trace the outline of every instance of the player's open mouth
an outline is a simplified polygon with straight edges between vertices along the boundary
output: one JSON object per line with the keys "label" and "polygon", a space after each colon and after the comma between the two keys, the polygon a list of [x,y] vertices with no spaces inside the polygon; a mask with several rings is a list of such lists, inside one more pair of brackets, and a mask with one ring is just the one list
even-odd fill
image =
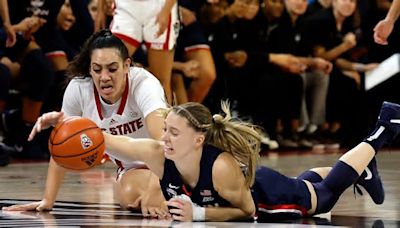
{"label": "player's open mouth", "polygon": [[113,87],[111,85],[107,85],[105,86],[101,86],[101,89],[102,93],[107,94],[111,94],[113,90]]}
{"label": "player's open mouth", "polygon": [[167,146],[164,146],[164,152],[165,154],[169,154],[173,153],[173,149]]}

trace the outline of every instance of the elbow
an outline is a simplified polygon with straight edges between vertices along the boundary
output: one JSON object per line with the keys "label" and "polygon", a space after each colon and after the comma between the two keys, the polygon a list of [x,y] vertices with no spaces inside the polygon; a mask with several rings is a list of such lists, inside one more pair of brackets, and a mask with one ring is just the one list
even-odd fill
{"label": "elbow", "polygon": [[254,217],[256,213],[256,208],[254,203],[252,203],[250,207],[250,204],[249,207],[244,210],[243,209],[244,215],[246,219]]}

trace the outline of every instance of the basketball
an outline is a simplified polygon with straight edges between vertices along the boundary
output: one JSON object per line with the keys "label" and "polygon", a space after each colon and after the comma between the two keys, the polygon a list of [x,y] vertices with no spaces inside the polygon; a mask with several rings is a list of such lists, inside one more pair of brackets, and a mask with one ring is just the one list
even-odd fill
{"label": "basketball", "polygon": [[75,117],[69,117],[58,123],[52,131],[48,142],[48,146],[52,157],[58,165],[71,170],[85,170],[101,163],[105,149],[104,138],[101,129],[92,121],[86,118],[74,116]]}

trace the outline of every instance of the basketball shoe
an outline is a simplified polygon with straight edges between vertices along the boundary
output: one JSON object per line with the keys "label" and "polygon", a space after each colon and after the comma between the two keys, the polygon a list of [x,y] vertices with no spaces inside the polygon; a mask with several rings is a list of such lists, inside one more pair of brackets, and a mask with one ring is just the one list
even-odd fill
{"label": "basketball shoe", "polygon": [[380,148],[386,144],[390,144],[400,133],[400,105],[393,103],[388,102],[384,102],[382,105],[375,129],[364,141],[369,144],[374,148],[375,152],[379,151]]}
{"label": "basketball shoe", "polygon": [[[384,145],[390,143],[399,135],[400,131],[400,105],[394,103],[388,102],[384,102],[382,105],[375,129],[370,136],[365,139],[364,142],[369,143],[373,147],[376,152]],[[379,175],[375,158],[373,158],[364,171],[354,186],[354,190],[361,194],[361,191],[357,185],[363,186],[368,193],[376,204],[382,204],[385,198],[385,194],[380,176]]]}
{"label": "basketball shoe", "polygon": [[364,195],[363,194],[359,186],[362,186],[367,192],[370,196],[376,205],[377,204],[381,204],[384,202],[385,196],[385,192],[383,186],[377,167],[376,160],[377,159],[373,158],[359,178],[357,182],[354,185],[354,193],[357,191],[360,195]]}
{"label": "basketball shoe", "polygon": [[[399,135],[400,131],[400,105],[395,103],[388,102],[384,102],[382,105],[378,119],[377,124],[378,127],[380,125],[385,127],[394,134],[393,137],[386,143],[389,143]],[[372,139],[373,141],[373,136]]]}

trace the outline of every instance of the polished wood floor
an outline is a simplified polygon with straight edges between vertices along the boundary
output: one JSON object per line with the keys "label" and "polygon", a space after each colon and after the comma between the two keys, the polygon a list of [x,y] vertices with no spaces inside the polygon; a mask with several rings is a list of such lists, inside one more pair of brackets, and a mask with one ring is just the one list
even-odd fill
{"label": "polished wood floor", "polygon": [[[252,227],[303,227],[336,226],[359,227],[400,227],[400,149],[386,149],[378,154],[378,167],[385,186],[386,194],[386,201],[381,205],[375,205],[368,195],[361,196],[353,194],[353,189],[349,188],[342,196],[338,203],[330,213],[317,217],[298,220],[272,221],[268,223],[179,223],[167,221],[144,219],[138,214],[120,209],[113,198],[112,185],[115,178],[115,167],[110,163],[82,173],[69,173],[66,178],[59,193],[57,204],[52,212],[0,212],[0,227],[120,227]],[[47,162],[14,162],[6,167],[0,167],[0,207],[12,204],[28,202],[41,199],[47,170]],[[298,152],[272,152],[264,153],[261,160],[261,165],[266,165],[290,176],[294,176],[307,169],[320,166],[331,166],[343,152],[316,153],[301,151]]]}

